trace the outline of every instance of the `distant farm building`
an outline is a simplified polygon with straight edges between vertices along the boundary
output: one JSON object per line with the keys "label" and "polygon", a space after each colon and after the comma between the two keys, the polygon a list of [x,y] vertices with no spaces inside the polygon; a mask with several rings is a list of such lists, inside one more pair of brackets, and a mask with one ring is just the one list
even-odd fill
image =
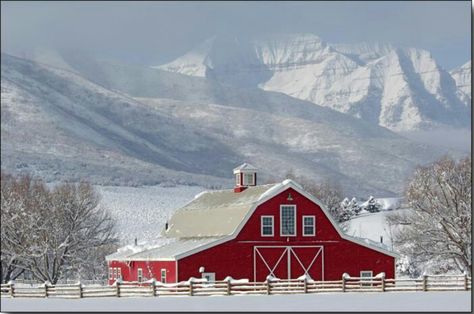
{"label": "distant farm building", "polygon": [[288,180],[275,184],[257,185],[257,170],[249,164],[244,164],[234,170],[235,185],[233,189],[203,192],[183,207],[178,209],[171,218],[161,235],[171,242],[163,246],[135,251],[120,250],[113,254],[107,256],[109,271],[109,283],[113,283],[117,278],[127,281],[143,281],[153,278],[162,282],[172,283],[187,280],[191,277],[204,277],[210,280],[222,280],[228,276],[235,278],[247,278],[252,281],[265,281],[268,276],[284,279],[290,278],[295,279],[305,274],[315,280],[340,280],[344,272],[356,277],[373,276],[384,271],[387,278],[395,278],[395,254],[383,247],[344,234],[319,200],[306,192],[294,181]]}

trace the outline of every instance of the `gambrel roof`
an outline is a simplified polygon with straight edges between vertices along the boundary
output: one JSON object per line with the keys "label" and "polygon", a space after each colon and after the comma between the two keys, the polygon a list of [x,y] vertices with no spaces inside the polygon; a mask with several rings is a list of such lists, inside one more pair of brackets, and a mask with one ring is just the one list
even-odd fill
{"label": "gambrel roof", "polygon": [[[126,260],[179,259],[231,240],[235,238],[258,206],[289,188],[293,189],[318,205],[342,238],[357,244],[396,258],[397,254],[382,247],[371,244],[361,239],[352,237],[342,232],[337,224],[329,213],[324,204],[312,195],[308,193],[296,182],[287,179],[280,183],[249,187],[241,192],[235,194],[234,189],[214,191],[206,191],[199,194],[190,202],[177,210],[168,223],[168,229],[161,234],[165,237],[178,239],[173,249],[173,243],[134,254],[123,256],[119,259]],[[109,255],[108,260],[112,260]]]}
{"label": "gambrel roof", "polygon": [[278,184],[268,184],[249,187],[239,193],[235,193],[233,189],[213,191],[207,191],[196,195],[194,199],[183,207],[179,208],[168,222],[168,230],[163,233],[163,236],[170,237],[188,238],[193,237],[212,237],[229,235],[233,234],[236,229],[263,194]]}

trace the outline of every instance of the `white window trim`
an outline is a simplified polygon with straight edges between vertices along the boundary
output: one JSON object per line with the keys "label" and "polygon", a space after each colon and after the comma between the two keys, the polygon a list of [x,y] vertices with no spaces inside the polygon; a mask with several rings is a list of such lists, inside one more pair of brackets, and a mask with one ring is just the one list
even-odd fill
{"label": "white window trim", "polygon": [[109,267],[109,279],[112,280],[113,278],[113,268],[111,267]]}
{"label": "white window trim", "polygon": [[[166,283],[167,281],[167,270],[165,269],[161,269],[160,276],[160,280],[162,283]],[[163,275],[164,272],[164,277]]]}
{"label": "white window trim", "polygon": [[235,174],[236,180],[236,185],[239,186],[241,185],[241,175],[242,174],[239,173]]}
{"label": "white window trim", "polygon": [[209,282],[211,282],[215,281],[215,273],[213,272],[203,272],[202,274],[202,278],[206,278],[206,275],[209,276],[213,278],[213,280],[209,280]]}
{"label": "white window trim", "polygon": [[[244,186],[250,186],[255,185],[255,179],[254,175],[256,174],[252,173],[243,173],[243,182],[242,182]],[[250,182],[247,180],[246,179],[247,176],[250,176],[251,177],[251,181]]]}
{"label": "white window trim", "polygon": [[137,271],[137,280],[138,282],[142,282],[143,277],[143,273],[142,268],[138,268]]}
{"label": "white window trim", "polygon": [[[305,236],[315,236],[316,230],[316,217],[313,215],[303,215],[302,218],[302,235]],[[306,234],[305,231],[305,221],[304,223],[305,218],[313,218],[313,233],[311,234]]]}
{"label": "white window trim", "polygon": [[[280,236],[285,237],[296,237],[297,235],[297,223],[296,219],[297,215],[296,210],[296,205],[292,204],[284,204],[280,205]],[[284,207],[293,207],[294,209],[294,230],[294,234],[288,235],[286,235],[282,234],[282,229],[283,231],[282,224],[282,208]]]}
{"label": "white window trim", "polygon": [[[273,237],[274,235],[274,216],[272,215],[262,215],[261,218],[261,236],[264,237]],[[265,234],[263,233],[263,229],[264,225],[263,224],[263,219],[265,218],[271,218],[272,223],[271,226],[272,230],[271,234]]]}
{"label": "white window trim", "polygon": [[[360,271],[360,286],[372,286],[372,283],[364,283],[363,281],[367,280],[365,279],[361,279],[365,277],[362,276],[363,273],[370,273],[370,277],[373,277],[373,271],[365,270],[366,271],[362,270],[364,271]],[[372,280],[371,278],[370,280]]]}
{"label": "white window trim", "polygon": [[122,279],[121,269],[119,266],[117,269],[117,277],[118,279]]}

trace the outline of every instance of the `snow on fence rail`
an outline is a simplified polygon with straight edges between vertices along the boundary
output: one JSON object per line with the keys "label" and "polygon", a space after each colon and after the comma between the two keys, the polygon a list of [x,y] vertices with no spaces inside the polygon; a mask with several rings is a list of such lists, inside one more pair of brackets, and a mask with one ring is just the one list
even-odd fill
{"label": "snow on fence rail", "polygon": [[295,294],[329,292],[379,292],[402,291],[461,291],[471,290],[471,277],[465,276],[430,276],[426,275],[417,279],[385,279],[383,275],[372,277],[351,277],[344,275],[341,280],[333,281],[315,281],[304,278],[300,280],[284,280],[276,279],[263,282],[250,282],[246,280],[229,280],[208,282],[202,279],[193,278],[185,282],[167,284],[151,280],[146,282],[117,282],[113,285],[105,286],[86,286],[81,283],[52,285],[44,284],[35,287],[15,286],[15,283],[1,284],[1,297],[21,298],[25,297],[32,298],[36,297],[41,298],[78,298],[101,297],[147,297],[187,295],[192,296],[220,295],[255,294]]}

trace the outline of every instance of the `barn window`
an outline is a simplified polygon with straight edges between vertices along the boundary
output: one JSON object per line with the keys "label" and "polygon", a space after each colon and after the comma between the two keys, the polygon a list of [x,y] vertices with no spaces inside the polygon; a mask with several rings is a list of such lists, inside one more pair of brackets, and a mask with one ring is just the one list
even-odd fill
{"label": "barn window", "polygon": [[315,216],[303,216],[303,236],[314,236],[315,234]]}
{"label": "barn window", "polygon": [[254,174],[252,173],[244,173],[244,178],[243,178],[244,180],[243,185],[254,185]]}
{"label": "barn window", "polygon": [[143,276],[142,272],[142,268],[138,268],[137,274],[138,272],[137,280],[138,282],[142,282],[142,278]]}
{"label": "barn window", "polygon": [[161,269],[161,281],[162,283],[166,283],[166,269]]}
{"label": "barn window", "polygon": [[261,236],[273,236],[274,234],[274,217],[272,216],[261,216]]}
{"label": "barn window", "polygon": [[204,278],[209,282],[214,282],[215,280],[215,273],[214,273],[207,272],[202,274],[202,278]]}
{"label": "barn window", "polygon": [[114,279],[117,279],[118,277],[118,272],[116,266],[114,269]]}
{"label": "barn window", "polygon": [[109,279],[113,279],[113,268],[111,267],[109,267]]}
{"label": "barn window", "polygon": [[296,214],[296,206],[294,205],[281,205],[280,210],[280,235],[283,236],[295,236],[296,234],[295,218]]}
{"label": "barn window", "polygon": [[117,277],[118,279],[122,279],[121,268],[117,268]]}
{"label": "barn window", "polygon": [[371,281],[371,279],[373,276],[373,272],[371,271],[361,271],[360,274],[360,278],[361,286],[372,286],[372,284],[370,283],[363,283],[363,281]]}

